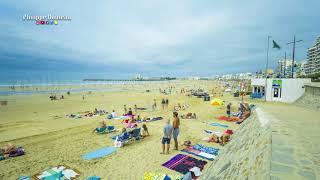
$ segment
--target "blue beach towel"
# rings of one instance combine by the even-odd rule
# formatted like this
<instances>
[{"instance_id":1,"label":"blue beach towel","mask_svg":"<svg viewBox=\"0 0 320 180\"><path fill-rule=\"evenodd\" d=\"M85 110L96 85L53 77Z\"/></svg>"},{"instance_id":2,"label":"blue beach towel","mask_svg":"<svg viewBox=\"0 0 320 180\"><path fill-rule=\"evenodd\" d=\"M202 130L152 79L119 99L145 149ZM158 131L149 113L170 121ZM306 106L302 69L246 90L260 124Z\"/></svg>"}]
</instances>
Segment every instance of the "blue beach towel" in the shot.
<instances>
[{"instance_id":1,"label":"blue beach towel","mask_svg":"<svg viewBox=\"0 0 320 180\"><path fill-rule=\"evenodd\" d=\"M87 153L82 156L84 158L82 159L89 160L99 158L105 156L106 156L113 153L117 151L117 148L113 147L105 147L107 148L103 148L93 152Z\"/></svg>"},{"instance_id":2,"label":"blue beach towel","mask_svg":"<svg viewBox=\"0 0 320 180\"><path fill-rule=\"evenodd\" d=\"M92 176L94 177L90 177L85 180L101 180L101 178L97 176Z\"/></svg>"},{"instance_id":3,"label":"blue beach towel","mask_svg":"<svg viewBox=\"0 0 320 180\"><path fill-rule=\"evenodd\" d=\"M214 126L222 127L227 128L230 126L224 124L216 123L212 123L209 125Z\"/></svg>"},{"instance_id":4,"label":"blue beach towel","mask_svg":"<svg viewBox=\"0 0 320 180\"><path fill-rule=\"evenodd\" d=\"M192 146L194 149L210 154L217 156L219 151L219 149L217 148L210 147L200 144L194 144L196 145Z\"/></svg>"}]
</instances>

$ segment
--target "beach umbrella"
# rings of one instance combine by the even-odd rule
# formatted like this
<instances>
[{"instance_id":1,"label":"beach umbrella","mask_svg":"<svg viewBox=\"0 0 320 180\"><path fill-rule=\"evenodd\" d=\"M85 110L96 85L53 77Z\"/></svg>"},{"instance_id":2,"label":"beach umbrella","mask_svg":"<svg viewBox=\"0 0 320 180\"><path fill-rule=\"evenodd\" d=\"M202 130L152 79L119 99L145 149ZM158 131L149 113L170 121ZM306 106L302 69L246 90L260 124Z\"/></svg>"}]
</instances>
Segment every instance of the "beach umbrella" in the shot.
<instances>
[{"instance_id":1,"label":"beach umbrella","mask_svg":"<svg viewBox=\"0 0 320 180\"><path fill-rule=\"evenodd\" d=\"M223 100L216 98L214 98L211 102L210 104L213 106L219 106L223 105Z\"/></svg>"}]
</instances>

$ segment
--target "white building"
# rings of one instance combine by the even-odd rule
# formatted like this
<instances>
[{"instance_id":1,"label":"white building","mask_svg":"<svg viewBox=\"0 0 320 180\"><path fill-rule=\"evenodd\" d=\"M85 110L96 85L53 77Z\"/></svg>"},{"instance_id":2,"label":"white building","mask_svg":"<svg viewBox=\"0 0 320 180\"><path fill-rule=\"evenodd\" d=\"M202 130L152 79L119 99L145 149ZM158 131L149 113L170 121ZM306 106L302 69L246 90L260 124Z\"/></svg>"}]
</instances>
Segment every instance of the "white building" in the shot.
<instances>
[{"instance_id":1,"label":"white building","mask_svg":"<svg viewBox=\"0 0 320 180\"><path fill-rule=\"evenodd\" d=\"M305 90L304 85L311 82L311 79L267 79L267 82L266 79L251 79L251 83L252 89L253 94L258 94L260 93L262 97L266 99L266 101L277 101L282 102L291 103L295 101L304 94Z\"/></svg>"},{"instance_id":2,"label":"white building","mask_svg":"<svg viewBox=\"0 0 320 180\"><path fill-rule=\"evenodd\" d=\"M318 37L314 46L308 49L307 53L308 53L306 68L305 67L307 76L308 75L311 75L316 73L320 73L320 37Z\"/></svg>"}]
</instances>

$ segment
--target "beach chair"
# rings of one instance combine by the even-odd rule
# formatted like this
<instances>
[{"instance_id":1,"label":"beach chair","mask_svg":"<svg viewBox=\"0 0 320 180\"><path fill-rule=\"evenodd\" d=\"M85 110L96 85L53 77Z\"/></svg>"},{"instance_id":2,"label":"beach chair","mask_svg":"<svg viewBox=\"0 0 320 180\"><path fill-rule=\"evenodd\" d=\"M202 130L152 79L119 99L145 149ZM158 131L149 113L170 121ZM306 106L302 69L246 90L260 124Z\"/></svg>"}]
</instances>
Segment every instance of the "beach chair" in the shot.
<instances>
[{"instance_id":1,"label":"beach chair","mask_svg":"<svg viewBox=\"0 0 320 180\"><path fill-rule=\"evenodd\" d=\"M99 134L104 134L114 132L116 131L115 126L107 126L107 127L102 129L97 132Z\"/></svg>"},{"instance_id":2,"label":"beach chair","mask_svg":"<svg viewBox=\"0 0 320 180\"><path fill-rule=\"evenodd\" d=\"M140 131L141 133L141 128L136 128L138 129L134 129L132 132L131 140L132 139L139 140L141 138Z\"/></svg>"},{"instance_id":3,"label":"beach chair","mask_svg":"<svg viewBox=\"0 0 320 180\"><path fill-rule=\"evenodd\" d=\"M122 133L121 135L116 136L115 142L114 143L115 147L122 147L125 143L129 142L130 138L130 136L128 132L124 132L126 133Z\"/></svg>"}]
</instances>

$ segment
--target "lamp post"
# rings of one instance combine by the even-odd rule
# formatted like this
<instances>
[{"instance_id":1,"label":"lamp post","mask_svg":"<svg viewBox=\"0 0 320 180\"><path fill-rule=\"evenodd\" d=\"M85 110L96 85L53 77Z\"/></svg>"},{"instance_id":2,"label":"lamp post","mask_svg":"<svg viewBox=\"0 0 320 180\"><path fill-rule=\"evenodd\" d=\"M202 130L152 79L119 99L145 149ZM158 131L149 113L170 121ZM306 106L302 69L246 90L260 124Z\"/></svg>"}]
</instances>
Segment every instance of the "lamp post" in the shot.
<instances>
[{"instance_id":1,"label":"lamp post","mask_svg":"<svg viewBox=\"0 0 320 180\"><path fill-rule=\"evenodd\" d=\"M302 40L298 40L297 42L294 34L294 38L293 42L286 43L288 44L286 45L293 44L293 48L292 61L291 72L292 70L291 74L291 78L293 78L294 71L293 73L294 69L294 65L295 53L295 44L298 42L302 42Z\"/></svg>"}]
</instances>

